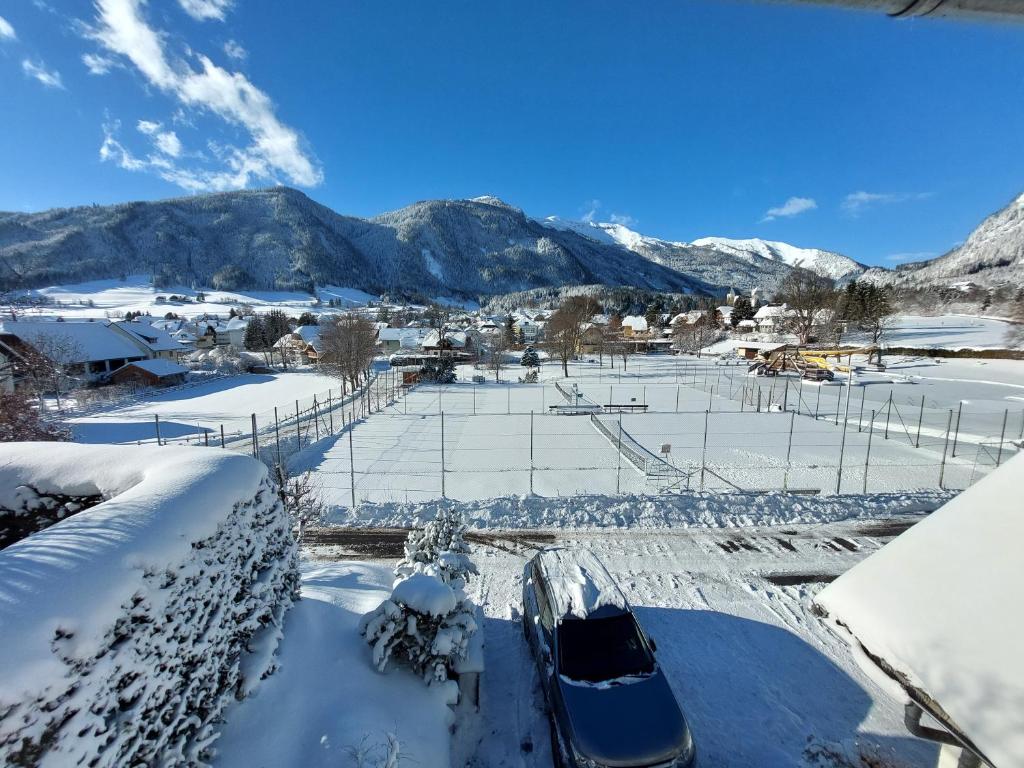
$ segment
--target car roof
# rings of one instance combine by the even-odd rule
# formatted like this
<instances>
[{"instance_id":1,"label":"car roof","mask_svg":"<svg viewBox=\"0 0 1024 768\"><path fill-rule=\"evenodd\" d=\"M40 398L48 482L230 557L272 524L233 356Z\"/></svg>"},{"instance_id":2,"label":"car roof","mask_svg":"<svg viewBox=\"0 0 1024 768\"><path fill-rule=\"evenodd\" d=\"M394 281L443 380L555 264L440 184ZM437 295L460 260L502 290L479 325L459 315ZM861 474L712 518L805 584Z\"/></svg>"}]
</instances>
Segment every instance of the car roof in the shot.
<instances>
[{"instance_id":1,"label":"car roof","mask_svg":"<svg viewBox=\"0 0 1024 768\"><path fill-rule=\"evenodd\" d=\"M628 603L617 584L594 553L583 547L558 547L542 550L534 559L556 620L564 618L586 618L598 612L603 616L629 611ZM618 610L599 610L609 608Z\"/></svg>"}]
</instances>

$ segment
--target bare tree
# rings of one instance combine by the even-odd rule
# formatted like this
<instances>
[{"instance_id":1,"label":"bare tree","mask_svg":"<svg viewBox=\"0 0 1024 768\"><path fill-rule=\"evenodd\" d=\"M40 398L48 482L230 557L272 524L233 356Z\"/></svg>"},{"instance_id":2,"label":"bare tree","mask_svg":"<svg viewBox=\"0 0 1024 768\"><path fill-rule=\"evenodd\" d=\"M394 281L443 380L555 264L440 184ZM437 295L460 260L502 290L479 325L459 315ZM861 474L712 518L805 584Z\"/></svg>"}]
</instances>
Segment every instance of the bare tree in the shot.
<instances>
[{"instance_id":1,"label":"bare tree","mask_svg":"<svg viewBox=\"0 0 1024 768\"><path fill-rule=\"evenodd\" d=\"M0 393L0 442L25 441L50 441L70 439L70 432L55 425L46 423L40 416L40 412L20 390L12 393Z\"/></svg>"},{"instance_id":2,"label":"bare tree","mask_svg":"<svg viewBox=\"0 0 1024 768\"><path fill-rule=\"evenodd\" d=\"M584 325L600 309L592 297L582 296L573 296L565 299L549 320L545 332L545 345L550 352L560 359L564 376L568 377L568 362L578 354Z\"/></svg>"},{"instance_id":3,"label":"bare tree","mask_svg":"<svg viewBox=\"0 0 1024 768\"><path fill-rule=\"evenodd\" d=\"M834 308L836 294L833 282L808 270L798 268L793 270L785 279L780 287L778 298L786 304L790 313L783 318L786 325L798 337L799 343L806 344L811 336L815 322L820 311Z\"/></svg>"},{"instance_id":4,"label":"bare tree","mask_svg":"<svg viewBox=\"0 0 1024 768\"><path fill-rule=\"evenodd\" d=\"M1024 300L1018 300L1014 302L1010 317L1011 323L1007 330L1006 337L1007 345L1016 346L1024 345Z\"/></svg>"},{"instance_id":5,"label":"bare tree","mask_svg":"<svg viewBox=\"0 0 1024 768\"><path fill-rule=\"evenodd\" d=\"M606 344L610 357L621 356L623 364L623 370L626 370L628 366L628 358L633 352L633 346L624 337L622 322L622 318L618 315L613 315L610 319L607 329L607 339Z\"/></svg>"},{"instance_id":6,"label":"bare tree","mask_svg":"<svg viewBox=\"0 0 1024 768\"><path fill-rule=\"evenodd\" d=\"M500 372L506 365L506 354L512 348L515 337L503 332L498 333L492 334L486 343L486 351L487 355L486 362L487 368L494 372L496 382L500 382Z\"/></svg>"},{"instance_id":7,"label":"bare tree","mask_svg":"<svg viewBox=\"0 0 1024 768\"><path fill-rule=\"evenodd\" d=\"M15 371L27 381L42 407L44 391L54 391L58 411L61 407L61 394L70 378L71 366L80 362L83 356L81 348L70 335L63 333L39 333L24 340L24 344L17 350L18 356L14 362Z\"/></svg>"},{"instance_id":8,"label":"bare tree","mask_svg":"<svg viewBox=\"0 0 1024 768\"><path fill-rule=\"evenodd\" d=\"M676 347L682 351L699 353L703 348L713 343L721 337L722 333L716 321L712 311L706 311L693 323L688 323L681 317L672 325L673 339Z\"/></svg>"},{"instance_id":9,"label":"bare tree","mask_svg":"<svg viewBox=\"0 0 1024 768\"><path fill-rule=\"evenodd\" d=\"M373 324L363 317L351 314L341 314L321 323L320 338L321 348L319 356L321 365L332 374L340 378L349 385L351 390L355 390L366 375L375 353L376 341L376 333Z\"/></svg>"}]
</instances>

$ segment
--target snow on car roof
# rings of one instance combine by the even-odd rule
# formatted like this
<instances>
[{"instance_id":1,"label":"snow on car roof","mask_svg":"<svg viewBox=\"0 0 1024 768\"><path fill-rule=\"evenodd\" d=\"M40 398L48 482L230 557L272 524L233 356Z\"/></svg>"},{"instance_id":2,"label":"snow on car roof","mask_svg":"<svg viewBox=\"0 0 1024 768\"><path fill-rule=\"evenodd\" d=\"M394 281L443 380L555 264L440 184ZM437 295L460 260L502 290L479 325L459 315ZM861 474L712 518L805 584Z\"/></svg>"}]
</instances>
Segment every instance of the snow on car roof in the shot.
<instances>
[{"instance_id":1,"label":"snow on car roof","mask_svg":"<svg viewBox=\"0 0 1024 768\"><path fill-rule=\"evenodd\" d=\"M600 607L611 606L625 610L627 606L625 598L615 582L598 558L590 551L584 548L551 548L537 554L536 561L543 577L556 619L568 616L585 618Z\"/></svg>"},{"instance_id":2,"label":"snow on car roof","mask_svg":"<svg viewBox=\"0 0 1024 768\"><path fill-rule=\"evenodd\" d=\"M1024 630L1024 558L1019 550L1024 533L1024 507L1021 500L1020 473L1024 472L1024 454L1020 454L840 577L818 595L815 602L852 635L868 654L921 705L944 718L946 726L969 739L992 765L1019 765L1024 758L1024 665L1021 661L1021 636Z\"/></svg>"}]
</instances>

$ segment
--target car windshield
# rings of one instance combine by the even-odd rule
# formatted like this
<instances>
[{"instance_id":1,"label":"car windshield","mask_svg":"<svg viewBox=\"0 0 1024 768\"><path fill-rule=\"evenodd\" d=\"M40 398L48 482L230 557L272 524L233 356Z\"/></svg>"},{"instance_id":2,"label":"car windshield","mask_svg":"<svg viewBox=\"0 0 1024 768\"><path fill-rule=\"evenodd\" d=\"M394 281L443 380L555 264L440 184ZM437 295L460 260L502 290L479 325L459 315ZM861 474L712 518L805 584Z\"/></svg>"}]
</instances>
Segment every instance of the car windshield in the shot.
<instances>
[{"instance_id":1,"label":"car windshield","mask_svg":"<svg viewBox=\"0 0 1024 768\"><path fill-rule=\"evenodd\" d=\"M558 628L558 640L560 671L562 675L572 680L590 682L600 682L628 676L648 674L654 671L654 660L640 634L639 629L631 614L627 613L612 617L595 619L571 619L563 621Z\"/></svg>"}]
</instances>

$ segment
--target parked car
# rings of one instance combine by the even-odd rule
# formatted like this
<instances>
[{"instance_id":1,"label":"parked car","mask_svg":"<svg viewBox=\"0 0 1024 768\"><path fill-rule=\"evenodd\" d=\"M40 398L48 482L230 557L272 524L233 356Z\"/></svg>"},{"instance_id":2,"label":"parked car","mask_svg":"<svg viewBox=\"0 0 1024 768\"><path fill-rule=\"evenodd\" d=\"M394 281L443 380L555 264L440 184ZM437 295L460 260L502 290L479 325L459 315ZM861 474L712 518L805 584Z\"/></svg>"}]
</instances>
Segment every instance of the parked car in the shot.
<instances>
[{"instance_id":1,"label":"parked car","mask_svg":"<svg viewBox=\"0 0 1024 768\"><path fill-rule=\"evenodd\" d=\"M655 642L644 633L620 589L595 555L588 550L575 548L550 548L539 553L525 565L523 584L523 629L539 669L541 684L550 713L554 764L560 768L603 768L607 767L684 768L695 765L695 749L688 724L655 656Z\"/></svg>"}]
</instances>

